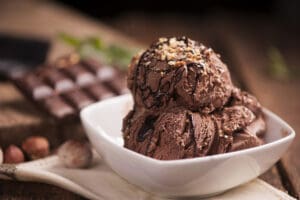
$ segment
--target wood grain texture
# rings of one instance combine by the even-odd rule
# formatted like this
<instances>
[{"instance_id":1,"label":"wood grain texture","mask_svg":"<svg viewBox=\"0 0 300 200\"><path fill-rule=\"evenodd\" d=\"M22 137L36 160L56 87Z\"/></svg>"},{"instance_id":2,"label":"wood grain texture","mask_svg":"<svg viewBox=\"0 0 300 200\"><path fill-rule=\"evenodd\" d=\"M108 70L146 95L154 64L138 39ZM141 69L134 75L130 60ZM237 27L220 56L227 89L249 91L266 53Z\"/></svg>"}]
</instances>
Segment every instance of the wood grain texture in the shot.
<instances>
[{"instance_id":1,"label":"wood grain texture","mask_svg":"<svg viewBox=\"0 0 300 200\"><path fill-rule=\"evenodd\" d=\"M247 27L243 26L238 29L231 24L229 24L226 30L231 30L231 32L226 34L228 36L226 40L231 46L233 56L236 60L238 68L237 70L246 83L249 90L255 94L264 106L270 109L285 120L295 129L296 133L300 131L300 120L299 116L300 104L300 95L299 91L300 81L299 75L296 75L288 80L282 81L274 79L267 73L270 62L268 58L268 49L271 46L275 46L279 48L287 62L289 66L297 66L299 71L300 64L298 52L300 43L299 38L281 31L281 37L278 36L283 27L276 28L272 27L264 27L256 25L258 30L262 30L260 34L255 34L254 30ZM299 155L300 149L300 138L299 134L296 134L296 138L287 152L283 157L278 168L281 174L284 185L291 195L299 198L300 190L300 159ZM230 36L237 31L240 33L235 37ZM288 36L289 40L285 40Z\"/></svg>"},{"instance_id":2,"label":"wood grain texture","mask_svg":"<svg viewBox=\"0 0 300 200\"><path fill-rule=\"evenodd\" d=\"M288 192L287 189L283 186L281 177L279 173L278 169L275 164L273 167L259 177L261 179L267 182L278 189L279 189L285 192Z\"/></svg>"},{"instance_id":3,"label":"wood grain texture","mask_svg":"<svg viewBox=\"0 0 300 200\"><path fill-rule=\"evenodd\" d=\"M221 44L225 38L228 42L215 47L221 54L227 50L226 61L231 62L235 62L237 67L233 70L235 82L240 85L249 89L256 95L262 103L276 112L289 122L298 130L300 122L295 111L299 110L300 103L295 102L300 98L294 94L295 92L297 81L280 84L273 80L270 80L261 73L260 68L266 63L263 50L256 51L262 46L255 47L256 41L249 40L245 35L246 29L243 33L243 37L233 40L235 36L241 34L240 26L236 26L237 22L233 23L226 23L222 24L219 19L224 20L224 17L206 18L199 21L189 17L185 18L175 19L173 17L159 16L150 18L137 16L123 16L115 21L115 26L128 35L138 39L142 43L148 44L159 36L182 35L186 35L194 39L202 41L215 49L213 44ZM50 61L72 50L67 47L57 40L57 33L62 31L71 33L77 36L86 36L98 34L106 40L110 42L117 42L124 45L141 46L140 43L133 41L127 37L88 17L84 17L69 9L47 1L6 1L1 3L0 10L0 27L1 31L13 34L38 37L51 40L53 44L48 59ZM0 199L80 199L80 197L62 189L43 184L0 181ZM293 186L296 192L298 191L297 178L299 182L299 173L300 161L295 152L300 152L300 146L299 142L295 142L289 152L282 161L282 169L285 170L289 180L293 181ZM260 177L281 190L283 187L281 180L287 180L282 178L276 166ZM6 103L15 101L21 95L17 94L8 99L4 100ZM227 30L233 36L224 38L224 34L223 30ZM6 112L15 112L13 108L15 106L10 106ZM286 106L286 102L293 98L290 105ZM297 61L296 57L291 56L291 60ZM34 116L30 123L36 123ZM249 28L255 29L256 24ZM4 90L0 86L0 93ZM243 23L243 21L239 21L238 25ZM239 81L243 78L243 84ZM20 103L24 102L21 97ZM8 89L11 85L6 86ZM289 87L290 84L294 86Z\"/></svg>"},{"instance_id":4,"label":"wood grain texture","mask_svg":"<svg viewBox=\"0 0 300 200\"><path fill-rule=\"evenodd\" d=\"M0 180L0 199L3 200L58 200L81 200L85 199L81 197L68 191L66 191L58 187L46 184L38 183L26 182L26 184L21 182L9 181Z\"/></svg>"},{"instance_id":5,"label":"wood grain texture","mask_svg":"<svg viewBox=\"0 0 300 200\"><path fill-rule=\"evenodd\" d=\"M39 111L33 106L31 102L27 101L17 90L11 83L6 82L0 84L0 92L1 96L0 101L0 145L4 148L10 144L20 145L23 140L27 137L36 134L44 136L48 138L52 146L57 146L61 142L59 134L53 120L46 115Z\"/></svg>"}]
</instances>

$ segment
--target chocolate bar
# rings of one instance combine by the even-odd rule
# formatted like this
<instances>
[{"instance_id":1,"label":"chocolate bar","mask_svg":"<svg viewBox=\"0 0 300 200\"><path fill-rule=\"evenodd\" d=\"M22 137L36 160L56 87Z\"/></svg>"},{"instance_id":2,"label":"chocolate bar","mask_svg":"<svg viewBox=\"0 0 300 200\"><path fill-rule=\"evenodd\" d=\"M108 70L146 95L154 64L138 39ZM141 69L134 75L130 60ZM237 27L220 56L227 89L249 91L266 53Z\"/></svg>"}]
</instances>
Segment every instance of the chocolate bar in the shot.
<instances>
[{"instance_id":1,"label":"chocolate bar","mask_svg":"<svg viewBox=\"0 0 300 200\"><path fill-rule=\"evenodd\" d=\"M13 81L22 93L54 118L60 120L77 117L80 110L90 104L100 100L118 95L128 93L124 73L113 67L102 64L94 60L85 60L75 59L74 55L63 58L62 58L53 64L40 67L28 73L13 79Z\"/></svg>"}]
</instances>

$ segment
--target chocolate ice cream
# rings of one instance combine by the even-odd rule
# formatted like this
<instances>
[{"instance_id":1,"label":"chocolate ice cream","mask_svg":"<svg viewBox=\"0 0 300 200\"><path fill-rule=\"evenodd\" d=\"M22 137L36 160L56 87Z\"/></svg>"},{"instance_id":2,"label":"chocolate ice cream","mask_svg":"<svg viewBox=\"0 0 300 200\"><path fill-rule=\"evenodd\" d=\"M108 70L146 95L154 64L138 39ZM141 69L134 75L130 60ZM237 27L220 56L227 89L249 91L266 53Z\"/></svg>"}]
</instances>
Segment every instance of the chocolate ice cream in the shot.
<instances>
[{"instance_id":1,"label":"chocolate ice cream","mask_svg":"<svg viewBox=\"0 0 300 200\"><path fill-rule=\"evenodd\" d=\"M266 129L260 105L255 97L233 86L227 66L220 60L220 56L205 46L185 37L178 38L161 38L150 46L147 50L133 59L128 71L128 86L132 93L135 105L123 121L123 128L125 147L141 154L161 160L169 160L198 157L229 152L257 146L263 143L262 137Z\"/></svg>"},{"instance_id":2,"label":"chocolate ice cream","mask_svg":"<svg viewBox=\"0 0 300 200\"><path fill-rule=\"evenodd\" d=\"M198 111L202 113L209 113L217 108L221 108L228 100L231 94L233 87L227 66L220 60L220 56L211 49L185 37L179 38L161 38L150 46L146 51L134 59L130 66L128 76L128 86L132 93L135 101L136 106L143 107L150 110L160 110L164 108L175 106L182 106L194 111Z\"/></svg>"}]
</instances>

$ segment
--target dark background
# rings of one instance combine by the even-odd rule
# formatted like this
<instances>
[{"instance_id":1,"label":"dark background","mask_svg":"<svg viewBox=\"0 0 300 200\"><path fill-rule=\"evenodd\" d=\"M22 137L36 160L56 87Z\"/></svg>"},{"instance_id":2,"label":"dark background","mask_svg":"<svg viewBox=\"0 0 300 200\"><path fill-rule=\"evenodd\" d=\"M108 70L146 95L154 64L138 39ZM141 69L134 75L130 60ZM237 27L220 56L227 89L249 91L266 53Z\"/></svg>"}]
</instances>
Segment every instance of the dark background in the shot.
<instances>
[{"instance_id":1,"label":"dark background","mask_svg":"<svg viewBox=\"0 0 300 200\"><path fill-rule=\"evenodd\" d=\"M202 32L211 32L211 37L215 37L213 32L212 23L233 23L242 30L250 29L256 37L269 36L263 38L267 46L275 45L284 51L284 44L286 40L290 40L286 43L298 44L300 32L300 0L272 0L258 1L260 0L244 1L231 0L225 1L221 0L201 1L174 1L169 0L165 1L160 0L144 1L109 1L109 3L102 1L56 0L57 1L105 23L118 30L122 33L142 43L147 44L151 43L157 38L163 36L177 36L184 35L196 40L198 40L209 46L212 45L211 41L202 36ZM203 29L209 29L209 31L203 31ZM265 29L271 29L266 32Z\"/></svg>"},{"instance_id":2,"label":"dark background","mask_svg":"<svg viewBox=\"0 0 300 200\"><path fill-rule=\"evenodd\" d=\"M286 1L282 0L270 0L258 1L260 0L246 1L229 0L225 1L221 0L201 1L183 1L183 2L167 0L167 1L158 0L146 1L110 1L109 3L96 1L62 0L56 0L77 9L87 14L97 18L106 19L110 19L122 16L124 13L135 12L152 15L165 13L181 15L188 15L196 17L203 17L212 13L224 12L228 13L244 15L259 15L276 18L276 19L290 23L299 23L300 15L299 9L300 7L300 1L296 0L290 0Z\"/></svg>"}]
</instances>

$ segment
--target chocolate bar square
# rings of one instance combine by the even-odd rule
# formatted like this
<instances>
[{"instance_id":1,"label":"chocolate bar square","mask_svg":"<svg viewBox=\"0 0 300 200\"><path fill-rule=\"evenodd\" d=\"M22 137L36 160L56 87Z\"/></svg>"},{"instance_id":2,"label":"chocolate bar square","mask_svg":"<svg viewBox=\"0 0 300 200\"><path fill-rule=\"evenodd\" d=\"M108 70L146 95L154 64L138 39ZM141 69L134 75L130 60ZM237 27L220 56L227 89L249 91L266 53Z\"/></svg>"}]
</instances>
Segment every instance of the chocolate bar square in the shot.
<instances>
[{"instance_id":1,"label":"chocolate bar square","mask_svg":"<svg viewBox=\"0 0 300 200\"><path fill-rule=\"evenodd\" d=\"M15 84L25 96L29 97L36 105L56 119L62 121L66 119L75 118L81 109L90 104L103 99L126 93L128 90L125 83L125 75L115 68L103 64L93 60L74 60L74 56L69 56L55 62L55 64L45 65L22 76L14 79L13 80ZM57 65L57 63L63 63L63 65Z\"/></svg>"}]
</instances>

